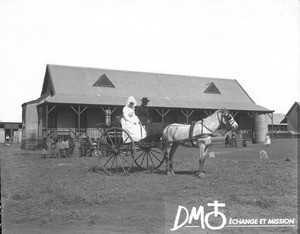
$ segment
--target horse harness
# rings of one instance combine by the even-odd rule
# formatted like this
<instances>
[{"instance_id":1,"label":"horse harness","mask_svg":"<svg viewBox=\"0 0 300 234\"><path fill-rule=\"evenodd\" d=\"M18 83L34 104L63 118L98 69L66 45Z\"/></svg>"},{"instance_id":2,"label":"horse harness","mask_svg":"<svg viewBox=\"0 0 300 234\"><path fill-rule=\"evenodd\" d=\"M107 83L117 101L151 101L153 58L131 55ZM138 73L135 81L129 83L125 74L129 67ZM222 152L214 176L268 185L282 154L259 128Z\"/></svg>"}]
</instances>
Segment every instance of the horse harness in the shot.
<instances>
[{"instance_id":1,"label":"horse harness","mask_svg":"<svg viewBox=\"0 0 300 234\"><path fill-rule=\"evenodd\" d=\"M197 147L194 142L194 140L195 136L193 136L194 128L197 122L195 121L192 121L191 125L189 129L189 135L190 141L193 147ZM203 120L199 120L201 121L197 121L202 123L200 123L202 127L201 130L201 134L198 135L204 134L203 133L203 127L204 127L213 134L212 130L211 130L203 124ZM224 116L224 110L222 110L222 115L220 120L218 116L218 119L221 124L222 122L222 120ZM227 130L225 134L229 131L231 130Z\"/></svg>"},{"instance_id":2,"label":"horse harness","mask_svg":"<svg viewBox=\"0 0 300 234\"><path fill-rule=\"evenodd\" d=\"M203 133L203 127L204 127L209 131L210 131L212 135L212 131L207 127L203 124L203 120L199 121L192 121L191 125L189 129L189 135L190 141L193 147L197 147L195 143L194 142L195 138L194 140L195 136L193 136L194 128L197 122L201 122L201 134L198 135L204 134Z\"/></svg>"}]
</instances>

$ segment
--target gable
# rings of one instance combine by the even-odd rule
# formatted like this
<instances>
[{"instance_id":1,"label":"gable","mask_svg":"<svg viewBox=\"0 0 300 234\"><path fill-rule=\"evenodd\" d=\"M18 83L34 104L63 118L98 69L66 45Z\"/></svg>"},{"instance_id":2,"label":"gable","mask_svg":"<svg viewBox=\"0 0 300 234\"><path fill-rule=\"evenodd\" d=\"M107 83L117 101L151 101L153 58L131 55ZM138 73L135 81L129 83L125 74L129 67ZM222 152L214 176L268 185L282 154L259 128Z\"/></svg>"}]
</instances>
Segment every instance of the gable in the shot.
<instances>
[{"instance_id":1,"label":"gable","mask_svg":"<svg viewBox=\"0 0 300 234\"><path fill-rule=\"evenodd\" d=\"M290 109L286 115L287 116L291 115L293 111L294 112L299 112L300 110L300 102L295 102Z\"/></svg>"},{"instance_id":2,"label":"gable","mask_svg":"<svg viewBox=\"0 0 300 234\"><path fill-rule=\"evenodd\" d=\"M54 89L50 75L50 72L48 66L47 66L45 75L42 89L41 96L45 94L49 94L53 95L54 93Z\"/></svg>"},{"instance_id":3,"label":"gable","mask_svg":"<svg viewBox=\"0 0 300 234\"><path fill-rule=\"evenodd\" d=\"M207 84L207 87L204 92L205 93L219 94L221 93L214 83L215 82L210 82L212 83Z\"/></svg>"},{"instance_id":4,"label":"gable","mask_svg":"<svg viewBox=\"0 0 300 234\"><path fill-rule=\"evenodd\" d=\"M110 87L114 88L115 86L113 84L104 73L93 85L93 86L100 87Z\"/></svg>"}]
</instances>

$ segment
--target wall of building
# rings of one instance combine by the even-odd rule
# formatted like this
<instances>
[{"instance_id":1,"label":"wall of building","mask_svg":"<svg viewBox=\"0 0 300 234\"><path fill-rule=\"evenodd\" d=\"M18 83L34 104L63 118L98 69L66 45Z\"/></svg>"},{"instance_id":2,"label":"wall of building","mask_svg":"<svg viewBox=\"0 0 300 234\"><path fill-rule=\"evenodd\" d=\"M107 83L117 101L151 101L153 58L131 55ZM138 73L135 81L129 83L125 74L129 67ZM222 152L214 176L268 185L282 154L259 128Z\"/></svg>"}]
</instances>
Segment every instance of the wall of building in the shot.
<instances>
[{"instance_id":1,"label":"wall of building","mask_svg":"<svg viewBox=\"0 0 300 234\"><path fill-rule=\"evenodd\" d=\"M297 112L296 110L297 106L295 106L292 111L291 111L287 117L287 130L289 131L300 132L300 118L299 114L300 112Z\"/></svg>"},{"instance_id":2,"label":"wall of building","mask_svg":"<svg viewBox=\"0 0 300 234\"><path fill-rule=\"evenodd\" d=\"M25 122L24 120L25 127L23 130L23 137L26 139L37 139L38 135L38 121L37 104L35 103L31 104L27 104L26 106L25 113Z\"/></svg>"},{"instance_id":3,"label":"wall of building","mask_svg":"<svg viewBox=\"0 0 300 234\"><path fill-rule=\"evenodd\" d=\"M10 142L19 143L21 142L22 138L22 129L14 129L12 133L12 138L10 138ZM5 135L5 129L1 128L0 131L0 143L4 143L6 142Z\"/></svg>"},{"instance_id":4,"label":"wall of building","mask_svg":"<svg viewBox=\"0 0 300 234\"><path fill-rule=\"evenodd\" d=\"M103 110L99 107L89 107L87 110L87 128L96 128L100 126L97 124L106 122L105 121L105 114Z\"/></svg>"},{"instance_id":5,"label":"wall of building","mask_svg":"<svg viewBox=\"0 0 300 234\"><path fill-rule=\"evenodd\" d=\"M242 111L242 113L238 113L234 118L238 124L239 125L238 129L241 130L253 130L253 118L251 118L247 113L243 113Z\"/></svg>"},{"instance_id":6,"label":"wall of building","mask_svg":"<svg viewBox=\"0 0 300 234\"><path fill-rule=\"evenodd\" d=\"M5 130L4 129L0 129L0 143L4 143L5 141Z\"/></svg>"},{"instance_id":7,"label":"wall of building","mask_svg":"<svg viewBox=\"0 0 300 234\"><path fill-rule=\"evenodd\" d=\"M76 113L70 108L72 107L56 107L53 111L57 112L57 128L75 128L75 117Z\"/></svg>"}]
</instances>

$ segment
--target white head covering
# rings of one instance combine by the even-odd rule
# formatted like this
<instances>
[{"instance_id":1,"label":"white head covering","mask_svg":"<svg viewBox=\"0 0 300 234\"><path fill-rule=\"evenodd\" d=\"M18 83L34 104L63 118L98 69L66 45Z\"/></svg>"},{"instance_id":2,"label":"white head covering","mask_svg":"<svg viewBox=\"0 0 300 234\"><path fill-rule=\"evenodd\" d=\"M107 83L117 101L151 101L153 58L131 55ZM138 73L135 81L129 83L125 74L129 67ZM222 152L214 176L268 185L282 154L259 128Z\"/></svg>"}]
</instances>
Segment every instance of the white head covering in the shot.
<instances>
[{"instance_id":1,"label":"white head covering","mask_svg":"<svg viewBox=\"0 0 300 234\"><path fill-rule=\"evenodd\" d=\"M129 106L130 103L133 103L133 108L136 108L134 107L138 104L137 103L134 97L132 96L130 96L127 100L126 104L124 105Z\"/></svg>"}]
</instances>

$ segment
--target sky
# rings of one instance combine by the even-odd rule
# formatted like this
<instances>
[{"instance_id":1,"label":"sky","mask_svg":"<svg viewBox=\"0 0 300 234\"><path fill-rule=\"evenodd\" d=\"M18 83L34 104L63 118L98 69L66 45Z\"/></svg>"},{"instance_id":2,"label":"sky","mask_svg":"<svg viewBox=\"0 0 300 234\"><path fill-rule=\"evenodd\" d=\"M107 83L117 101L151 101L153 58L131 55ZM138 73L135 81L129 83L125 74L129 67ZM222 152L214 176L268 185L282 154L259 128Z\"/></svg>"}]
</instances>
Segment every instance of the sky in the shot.
<instances>
[{"instance_id":1,"label":"sky","mask_svg":"<svg viewBox=\"0 0 300 234\"><path fill-rule=\"evenodd\" d=\"M299 0L123 0L0 0L0 72L1 86L0 97L0 121L21 122L21 105L25 102L37 99L41 93L46 64L52 64L146 72L234 79L238 81L255 103L278 113L286 114L295 101L300 101L300 62L299 55L300 49Z\"/></svg>"}]
</instances>

